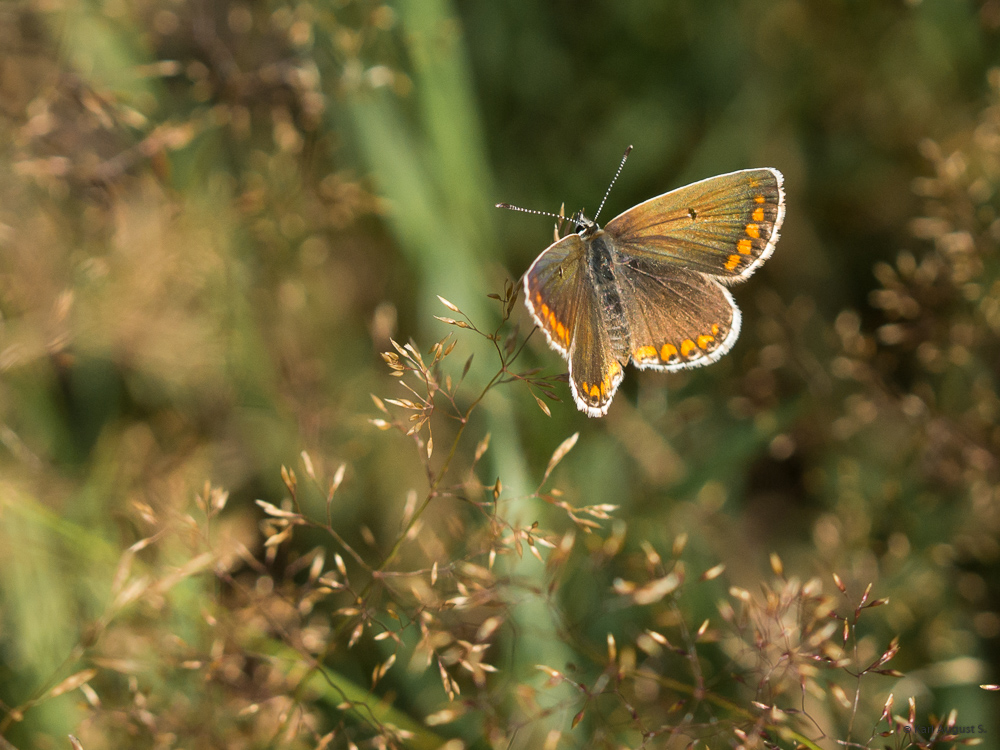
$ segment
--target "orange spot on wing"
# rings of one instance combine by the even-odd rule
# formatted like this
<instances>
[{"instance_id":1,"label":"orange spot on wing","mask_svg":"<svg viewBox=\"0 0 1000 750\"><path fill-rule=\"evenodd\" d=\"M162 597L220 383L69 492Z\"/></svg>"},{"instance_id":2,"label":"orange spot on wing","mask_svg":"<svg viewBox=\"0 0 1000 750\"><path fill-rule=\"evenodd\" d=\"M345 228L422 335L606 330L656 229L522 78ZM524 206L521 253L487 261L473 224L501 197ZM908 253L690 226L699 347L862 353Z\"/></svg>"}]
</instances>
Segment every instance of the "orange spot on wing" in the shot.
<instances>
[{"instance_id":1,"label":"orange spot on wing","mask_svg":"<svg viewBox=\"0 0 1000 750\"><path fill-rule=\"evenodd\" d=\"M707 350L710 344L714 343L714 336L710 335L700 335L697 339L697 344L700 349Z\"/></svg>"},{"instance_id":2,"label":"orange spot on wing","mask_svg":"<svg viewBox=\"0 0 1000 750\"><path fill-rule=\"evenodd\" d=\"M764 211L763 207L759 207L753 211L752 218L753 220L759 222L764 220Z\"/></svg>"},{"instance_id":3,"label":"orange spot on wing","mask_svg":"<svg viewBox=\"0 0 1000 750\"><path fill-rule=\"evenodd\" d=\"M637 348L634 353L635 360L642 362L656 357L657 353L655 347L651 346L643 346Z\"/></svg>"},{"instance_id":4,"label":"orange spot on wing","mask_svg":"<svg viewBox=\"0 0 1000 750\"><path fill-rule=\"evenodd\" d=\"M756 224L748 224L745 229L747 235L755 239L760 237L760 227Z\"/></svg>"},{"instance_id":5,"label":"orange spot on wing","mask_svg":"<svg viewBox=\"0 0 1000 750\"><path fill-rule=\"evenodd\" d=\"M754 197L754 201L759 204L760 204L764 203L766 199L763 195L757 195Z\"/></svg>"},{"instance_id":6,"label":"orange spot on wing","mask_svg":"<svg viewBox=\"0 0 1000 750\"><path fill-rule=\"evenodd\" d=\"M738 266L741 261L741 256L734 254L729 256L725 265L726 270L732 271Z\"/></svg>"},{"instance_id":7,"label":"orange spot on wing","mask_svg":"<svg viewBox=\"0 0 1000 750\"><path fill-rule=\"evenodd\" d=\"M609 371L603 382L601 389L602 393L610 393L613 387L614 381L622 372L622 368L619 362L615 361L612 361L609 367Z\"/></svg>"},{"instance_id":8,"label":"orange spot on wing","mask_svg":"<svg viewBox=\"0 0 1000 750\"><path fill-rule=\"evenodd\" d=\"M697 349L697 345L691 339L687 339L682 342L681 347L681 354L685 357L689 357L691 353Z\"/></svg>"},{"instance_id":9,"label":"orange spot on wing","mask_svg":"<svg viewBox=\"0 0 1000 750\"><path fill-rule=\"evenodd\" d=\"M677 356L678 352L677 348L671 344L664 344L660 352L660 356L663 361L667 362L673 357Z\"/></svg>"},{"instance_id":10,"label":"orange spot on wing","mask_svg":"<svg viewBox=\"0 0 1000 750\"><path fill-rule=\"evenodd\" d=\"M613 376L613 371L609 371L608 375L603 379L600 389L602 396L611 391Z\"/></svg>"},{"instance_id":11,"label":"orange spot on wing","mask_svg":"<svg viewBox=\"0 0 1000 750\"><path fill-rule=\"evenodd\" d=\"M595 384L591 387L589 396L593 399L598 399L601 394L601 390L599 386Z\"/></svg>"},{"instance_id":12,"label":"orange spot on wing","mask_svg":"<svg viewBox=\"0 0 1000 750\"><path fill-rule=\"evenodd\" d=\"M738 241L737 245L737 249L739 253L745 255L749 254L752 250L752 241L744 238Z\"/></svg>"},{"instance_id":13,"label":"orange spot on wing","mask_svg":"<svg viewBox=\"0 0 1000 750\"><path fill-rule=\"evenodd\" d=\"M711 328L712 334L714 335L718 335L719 329L719 328L718 324L713 324Z\"/></svg>"}]
</instances>

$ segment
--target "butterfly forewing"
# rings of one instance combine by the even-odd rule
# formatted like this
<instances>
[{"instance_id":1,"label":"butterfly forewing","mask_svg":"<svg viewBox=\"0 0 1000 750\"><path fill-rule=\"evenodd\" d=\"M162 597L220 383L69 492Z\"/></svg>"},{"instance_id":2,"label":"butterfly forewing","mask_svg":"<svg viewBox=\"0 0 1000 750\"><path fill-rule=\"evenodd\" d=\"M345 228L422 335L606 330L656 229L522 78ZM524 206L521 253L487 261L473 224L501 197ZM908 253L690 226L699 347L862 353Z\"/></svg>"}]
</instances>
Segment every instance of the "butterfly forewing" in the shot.
<instances>
[{"instance_id":1,"label":"butterfly forewing","mask_svg":"<svg viewBox=\"0 0 1000 750\"><path fill-rule=\"evenodd\" d=\"M747 278L773 251L784 215L784 200L781 173L773 169L751 169L714 177L686 186L646 201L626 211L608 223L604 230L612 236L620 253L639 258L653 257L663 262L719 277L726 284Z\"/></svg>"},{"instance_id":2,"label":"butterfly forewing","mask_svg":"<svg viewBox=\"0 0 1000 750\"><path fill-rule=\"evenodd\" d=\"M571 389L578 407L592 416L604 415L623 375L623 368L612 348L608 325L591 279L587 273L587 244L578 234L571 234L553 244L538 257L525 276L525 292L527 305L536 322L545 334L549 344L568 360Z\"/></svg>"},{"instance_id":3,"label":"butterfly forewing","mask_svg":"<svg viewBox=\"0 0 1000 750\"><path fill-rule=\"evenodd\" d=\"M578 317L578 308L589 287L585 265L585 244L578 234L571 234L556 242L539 255L525 275L525 293L526 305L552 347L565 357L569 354L572 334Z\"/></svg>"}]
</instances>

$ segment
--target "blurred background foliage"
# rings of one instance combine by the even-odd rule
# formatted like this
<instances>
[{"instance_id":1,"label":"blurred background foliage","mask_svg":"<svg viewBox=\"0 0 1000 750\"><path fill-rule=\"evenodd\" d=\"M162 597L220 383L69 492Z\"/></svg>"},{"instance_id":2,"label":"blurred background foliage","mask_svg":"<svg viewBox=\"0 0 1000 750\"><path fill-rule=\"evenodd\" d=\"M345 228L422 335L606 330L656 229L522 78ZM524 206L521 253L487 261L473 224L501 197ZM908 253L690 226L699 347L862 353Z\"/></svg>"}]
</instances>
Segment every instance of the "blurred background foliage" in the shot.
<instances>
[{"instance_id":1,"label":"blurred background foliage","mask_svg":"<svg viewBox=\"0 0 1000 750\"><path fill-rule=\"evenodd\" d=\"M865 2L788 0L456 1L28 0L0 5L0 735L18 747L63 747L70 731L88 747L586 747L683 746L703 734L728 744L815 742L825 748L844 738L866 745L889 693L919 727L957 708L957 725L1000 737L998 697L977 686L1000 681L1000 254L1000 1ZM587 420L559 382L547 418L523 381L492 388L474 402L501 365L493 341L438 322L441 294L485 331L501 324L500 306L486 297L520 275L551 238L548 220L494 211L497 200L549 211L595 209L626 145L636 147L610 198L605 219L665 189L733 169L770 165L785 173L788 213L775 257L735 294L744 312L743 333L733 352L708 369L670 375L631 371L605 420ZM379 354L409 340L424 354L451 329L456 350L416 383L457 381L473 356L455 408L477 407L466 424L433 412L416 440L374 429L372 397L408 398ZM798 637L821 657L851 656L860 672L899 639L898 675L834 676L795 660ZM564 364L534 335L513 367L559 373ZM553 503L619 507L591 533ZM534 496L555 448L577 431L580 438L551 474L562 494ZM519 345L531 325L520 303L500 334ZM315 520L291 532L256 499ZM853 612L867 586L886 602L854 624ZM851 625L848 641L817 626L833 609ZM750 701L804 711L809 721L778 719ZM332 503L323 501L340 464L347 467ZM681 633L666 650L647 630ZM727 599L756 625L725 618ZM816 576L835 603L801 583Z\"/></svg>"}]
</instances>

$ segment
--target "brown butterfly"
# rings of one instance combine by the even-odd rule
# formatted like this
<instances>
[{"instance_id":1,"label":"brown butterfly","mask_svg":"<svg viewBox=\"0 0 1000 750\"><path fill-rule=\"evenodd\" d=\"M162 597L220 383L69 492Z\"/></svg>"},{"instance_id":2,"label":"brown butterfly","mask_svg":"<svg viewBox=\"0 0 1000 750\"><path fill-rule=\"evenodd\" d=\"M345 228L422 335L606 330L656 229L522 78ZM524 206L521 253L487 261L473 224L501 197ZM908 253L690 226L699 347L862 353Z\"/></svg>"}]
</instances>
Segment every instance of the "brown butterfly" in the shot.
<instances>
[{"instance_id":1,"label":"brown butterfly","mask_svg":"<svg viewBox=\"0 0 1000 750\"><path fill-rule=\"evenodd\" d=\"M726 286L747 279L773 252L785 211L782 173L775 169L761 167L712 177L649 199L614 218L603 229L580 211L572 217L576 231L558 240L539 255L524 276L525 304L551 346L568 361L570 387L578 408L594 418L606 414L629 359L639 368L672 371L711 364L731 349L740 332L741 314ZM497 206L525 211L508 204Z\"/></svg>"}]
</instances>

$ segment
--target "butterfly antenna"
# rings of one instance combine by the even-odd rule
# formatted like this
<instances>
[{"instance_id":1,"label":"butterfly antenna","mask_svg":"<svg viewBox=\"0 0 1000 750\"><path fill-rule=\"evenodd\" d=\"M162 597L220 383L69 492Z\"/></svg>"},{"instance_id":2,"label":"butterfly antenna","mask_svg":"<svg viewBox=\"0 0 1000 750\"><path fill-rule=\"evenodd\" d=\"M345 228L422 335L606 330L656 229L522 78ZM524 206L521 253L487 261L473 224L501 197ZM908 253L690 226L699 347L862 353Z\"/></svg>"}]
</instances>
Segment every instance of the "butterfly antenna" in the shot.
<instances>
[{"instance_id":1,"label":"butterfly antenna","mask_svg":"<svg viewBox=\"0 0 1000 750\"><path fill-rule=\"evenodd\" d=\"M524 208L505 203L496 203L495 207L532 214L548 216L563 220L567 219L566 216L549 212Z\"/></svg>"},{"instance_id":2,"label":"butterfly antenna","mask_svg":"<svg viewBox=\"0 0 1000 750\"><path fill-rule=\"evenodd\" d=\"M594 222L596 223L598 217L617 179L620 174L629 155L634 146L630 145L625 151L617 170L594 217Z\"/></svg>"}]
</instances>

